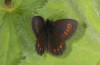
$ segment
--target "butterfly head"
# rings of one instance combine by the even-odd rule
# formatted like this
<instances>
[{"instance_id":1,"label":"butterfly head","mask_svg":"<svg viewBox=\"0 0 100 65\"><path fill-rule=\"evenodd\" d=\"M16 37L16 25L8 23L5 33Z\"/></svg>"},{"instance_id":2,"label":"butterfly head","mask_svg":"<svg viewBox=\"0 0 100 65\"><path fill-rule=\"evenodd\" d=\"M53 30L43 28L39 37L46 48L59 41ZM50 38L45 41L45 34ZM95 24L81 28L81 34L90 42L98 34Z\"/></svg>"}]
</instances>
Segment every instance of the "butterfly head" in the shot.
<instances>
[{"instance_id":1,"label":"butterfly head","mask_svg":"<svg viewBox=\"0 0 100 65\"><path fill-rule=\"evenodd\" d=\"M46 21L47 26L48 25L52 24L52 21L48 19Z\"/></svg>"},{"instance_id":2,"label":"butterfly head","mask_svg":"<svg viewBox=\"0 0 100 65\"><path fill-rule=\"evenodd\" d=\"M52 27L52 21L51 21L48 19L47 19L45 24L45 28L46 32L51 32L52 30L53 25Z\"/></svg>"}]
</instances>

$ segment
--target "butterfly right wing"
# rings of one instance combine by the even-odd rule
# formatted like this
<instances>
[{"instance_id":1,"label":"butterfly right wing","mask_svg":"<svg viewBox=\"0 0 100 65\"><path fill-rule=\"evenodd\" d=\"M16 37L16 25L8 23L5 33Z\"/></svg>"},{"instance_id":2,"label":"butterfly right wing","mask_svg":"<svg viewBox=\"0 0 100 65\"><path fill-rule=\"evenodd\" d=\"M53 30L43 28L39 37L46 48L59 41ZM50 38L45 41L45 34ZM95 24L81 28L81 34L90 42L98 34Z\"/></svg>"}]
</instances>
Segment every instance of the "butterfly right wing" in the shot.
<instances>
[{"instance_id":1,"label":"butterfly right wing","mask_svg":"<svg viewBox=\"0 0 100 65\"><path fill-rule=\"evenodd\" d=\"M51 34L51 37L49 45L48 43L49 48L49 52L54 55L56 56L61 55L64 51L66 47L65 42L65 40L69 39L75 32L77 27L77 21L70 19L63 19L59 20L55 21L57 22L53 22L52 26L53 24L53 29L51 30L53 30Z\"/></svg>"},{"instance_id":2,"label":"butterfly right wing","mask_svg":"<svg viewBox=\"0 0 100 65\"><path fill-rule=\"evenodd\" d=\"M42 55L43 54L45 50L44 51L45 47L45 40L44 27L44 21L42 17L40 16L35 16L34 18L33 16L32 23L32 28L34 32L35 36L36 34L37 40L37 41L35 45L35 49L37 53L37 54Z\"/></svg>"}]
</instances>

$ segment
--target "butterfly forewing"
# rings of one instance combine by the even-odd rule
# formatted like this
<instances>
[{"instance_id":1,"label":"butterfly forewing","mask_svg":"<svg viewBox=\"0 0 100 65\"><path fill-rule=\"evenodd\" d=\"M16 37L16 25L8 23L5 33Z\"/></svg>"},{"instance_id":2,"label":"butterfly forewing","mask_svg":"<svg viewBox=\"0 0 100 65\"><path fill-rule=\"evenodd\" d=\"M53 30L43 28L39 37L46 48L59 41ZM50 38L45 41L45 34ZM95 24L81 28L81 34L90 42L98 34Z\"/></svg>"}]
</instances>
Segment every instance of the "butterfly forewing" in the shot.
<instances>
[{"instance_id":1,"label":"butterfly forewing","mask_svg":"<svg viewBox=\"0 0 100 65\"><path fill-rule=\"evenodd\" d=\"M57 20L57 21L53 23L54 28L53 31L57 33L60 37L61 39L66 40L70 38L75 32L77 27L77 22L75 20L71 19L60 19L62 20Z\"/></svg>"},{"instance_id":2,"label":"butterfly forewing","mask_svg":"<svg viewBox=\"0 0 100 65\"><path fill-rule=\"evenodd\" d=\"M34 18L33 16L32 23L32 28L37 38L40 36L41 36L42 32L43 34L44 26L44 19L43 18L39 16L35 16Z\"/></svg>"}]
</instances>

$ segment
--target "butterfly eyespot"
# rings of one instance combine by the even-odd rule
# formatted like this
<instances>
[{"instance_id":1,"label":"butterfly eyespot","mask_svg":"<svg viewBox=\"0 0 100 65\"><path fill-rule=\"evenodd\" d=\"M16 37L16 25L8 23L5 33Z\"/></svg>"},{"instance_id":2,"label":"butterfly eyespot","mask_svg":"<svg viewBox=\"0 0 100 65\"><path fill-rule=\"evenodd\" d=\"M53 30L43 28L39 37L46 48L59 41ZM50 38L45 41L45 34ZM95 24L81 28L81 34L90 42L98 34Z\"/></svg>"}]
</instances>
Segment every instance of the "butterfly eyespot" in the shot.
<instances>
[{"instance_id":1,"label":"butterfly eyespot","mask_svg":"<svg viewBox=\"0 0 100 65\"><path fill-rule=\"evenodd\" d=\"M61 43L60 45L60 49L64 48L63 47Z\"/></svg>"},{"instance_id":2,"label":"butterfly eyespot","mask_svg":"<svg viewBox=\"0 0 100 65\"><path fill-rule=\"evenodd\" d=\"M67 32L66 31L62 32L65 34L63 35L67 35Z\"/></svg>"},{"instance_id":3,"label":"butterfly eyespot","mask_svg":"<svg viewBox=\"0 0 100 65\"><path fill-rule=\"evenodd\" d=\"M70 30L72 26L69 22L68 24L66 24L67 29Z\"/></svg>"}]
</instances>

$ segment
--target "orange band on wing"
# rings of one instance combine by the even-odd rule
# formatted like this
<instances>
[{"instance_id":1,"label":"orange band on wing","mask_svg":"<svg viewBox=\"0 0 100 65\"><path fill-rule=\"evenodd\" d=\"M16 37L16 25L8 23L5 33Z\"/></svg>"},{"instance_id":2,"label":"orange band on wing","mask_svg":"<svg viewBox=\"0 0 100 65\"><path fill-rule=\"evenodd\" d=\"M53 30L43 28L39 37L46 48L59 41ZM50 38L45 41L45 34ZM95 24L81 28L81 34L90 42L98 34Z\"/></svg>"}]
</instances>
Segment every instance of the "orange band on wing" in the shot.
<instances>
[{"instance_id":1,"label":"orange band on wing","mask_svg":"<svg viewBox=\"0 0 100 65\"><path fill-rule=\"evenodd\" d=\"M60 47L61 50L63 47L62 43L61 41L59 48Z\"/></svg>"},{"instance_id":2,"label":"orange band on wing","mask_svg":"<svg viewBox=\"0 0 100 65\"><path fill-rule=\"evenodd\" d=\"M72 27L73 26L69 23L67 23L66 26L66 30L62 33L62 37L65 38L68 34L70 31Z\"/></svg>"},{"instance_id":3,"label":"orange band on wing","mask_svg":"<svg viewBox=\"0 0 100 65\"><path fill-rule=\"evenodd\" d=\"M38 21L35 22L36 32L38 33L39 32L38 27Z\"/></svg>"}]
</instances>

